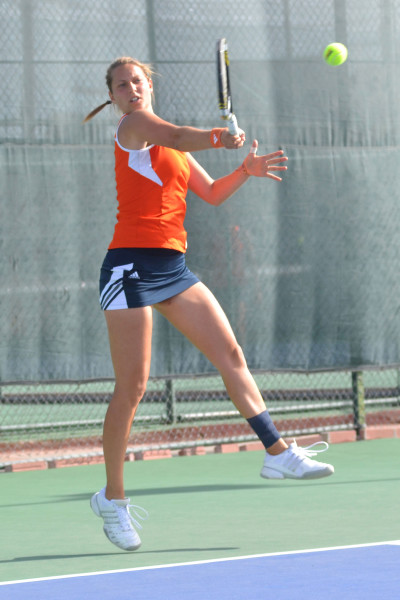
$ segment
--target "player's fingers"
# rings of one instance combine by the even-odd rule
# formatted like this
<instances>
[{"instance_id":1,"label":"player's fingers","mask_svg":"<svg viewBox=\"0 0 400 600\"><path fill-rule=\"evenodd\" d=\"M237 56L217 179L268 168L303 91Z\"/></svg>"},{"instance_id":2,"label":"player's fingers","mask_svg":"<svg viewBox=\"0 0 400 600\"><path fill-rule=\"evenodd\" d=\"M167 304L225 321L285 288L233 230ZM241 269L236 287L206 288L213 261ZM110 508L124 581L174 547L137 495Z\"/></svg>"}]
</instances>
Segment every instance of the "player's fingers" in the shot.
<instances>
[{"instance_id":1,"label":"player's fingers","mask_svg":"<svg viewBox=\"0 0 400 600\"><path fill-rule=\"evenodd\" d=\"M275 159L273 158L280 156L281 158L284 153L283 149L279 151L276 151L276 152L265 155L266 160ZM284 157L280 160L288 160L288 158L286 157Z\"/></svg>"},{"instance_id":2,"label":"player's fingers","mask_svg":"<svg viewBox=\"0 0 400 600\"><path fill-rule=\"evenodd\" d=\"M252 154L256 155L258 147L258 142L255 138L252 143L252 145L250 149L249 153Z\"/></svg>"},{"instance_id":3,"label":"player's fingers","mask_svg":"<svg viewBox=\"0 0 400 600\"><path fill-rule=\"evenodd\" d=\"M226 149L237 149L242 147L244 143L242 140L239 140L225 146Z\"/></svg>"},{"instance_id":4,"label":"player's fingers","mask_svg":"<svg viewBox=\"0 0 400 600\"><path fill-rule=\"evenodd\" d=\"M275 164L283 162L287 162L288 160L288 158L286 157L281 157L277 158L267 159L267 163L270 164Z\"/></svg>"},{"instance_id":5,"label":"player's fingers","mask_svg":"<svg viewBox=\"0 0 400 600\"><path fill-rule=\"evenodd\" d=\"M270 178L276 181L282 181L282 178L278 176L272 174L268 172L266 173L266 177Z\"/></svg>"},{"instance_id":6,"label":"player's fingers","mask_svg":"<svg viewBox=\"0 0 400 600\"><path fill-rule=\"evenodd\" d=\"M287 167L283 165L278 164L282 162L283 161L276 160L274 161L268 161L267 163L268 167L272 167L278 165L284 167L286 170L287 168Z\"/></svg>"}]
</instances>

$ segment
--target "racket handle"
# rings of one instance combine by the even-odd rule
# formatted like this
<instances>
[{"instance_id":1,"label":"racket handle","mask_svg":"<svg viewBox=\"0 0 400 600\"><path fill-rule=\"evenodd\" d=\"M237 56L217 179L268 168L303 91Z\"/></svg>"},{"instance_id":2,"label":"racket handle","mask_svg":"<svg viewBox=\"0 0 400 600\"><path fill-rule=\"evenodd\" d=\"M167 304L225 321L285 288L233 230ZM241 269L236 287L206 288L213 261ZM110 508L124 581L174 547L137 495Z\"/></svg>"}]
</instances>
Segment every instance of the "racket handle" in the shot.
<instances>
[{"instance_id":1,"label":"racket handle","mask_svg":"<svg viewBox=\"0 0 400 600\"><path fill-rule=\"evenodd\" d=\"M230 134L233 135L237 135L239 131L239 130L236 117L234 114L231 114L227 120L228 129Z\"/></svg>"}]
</instances>

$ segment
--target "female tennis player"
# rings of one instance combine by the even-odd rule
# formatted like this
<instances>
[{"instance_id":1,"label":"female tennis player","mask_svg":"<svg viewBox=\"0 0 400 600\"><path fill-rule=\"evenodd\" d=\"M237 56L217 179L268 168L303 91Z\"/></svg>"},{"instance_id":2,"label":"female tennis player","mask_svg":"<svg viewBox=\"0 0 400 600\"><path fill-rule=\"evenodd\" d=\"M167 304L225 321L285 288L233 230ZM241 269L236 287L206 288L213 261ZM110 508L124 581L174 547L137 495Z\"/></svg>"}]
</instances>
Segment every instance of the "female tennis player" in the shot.
<instances>
[{"instance_id":1,"label":"female tennis player","mask_svg":"<svg viewBox=\"0 0 400 600\"><path fill-rule=\"evenodd\" d=\"M107 484L91 498L91 506L96 515L104 519L104 533L112 543L125 550L135 550L142 544L136 529L142 529L138 521L143 515L125 496L123 471L128 439L136 409L145 391L150 369L152 326L152 308L156 309L200 350L219 371L233 403L264 444L266 451L261 477L277 479L291 478L299 479L324 477L333 474L333 466L312 460L317 451L298 447L295 442L288 446L280 435L271 419L227 318L213 294L185 265L186 233L183 225L186 208L185 195L189 189L206 202L218 207L233 194L252 176L282 181L277 173L286 170L287 157L280 151L257 157L257 140L253 141L251 149L244 161L235 171L214 181L192 156L190 152L216 148L236 149L243 146L246 134L231 135L226 128L203 130L187 126L177 126L163 120L154 113L152 106L153 83L151 67L129 57L121 57L109 66L106 77L110 100L90 113L85 120L89 119L107 104L112 103L123 113L115 134L115 163L118 211L114 234L101 269L100 282L100 302L105 315L115 376L115 388L104 422L103 444Z\"/></svg>"}]
</instances>

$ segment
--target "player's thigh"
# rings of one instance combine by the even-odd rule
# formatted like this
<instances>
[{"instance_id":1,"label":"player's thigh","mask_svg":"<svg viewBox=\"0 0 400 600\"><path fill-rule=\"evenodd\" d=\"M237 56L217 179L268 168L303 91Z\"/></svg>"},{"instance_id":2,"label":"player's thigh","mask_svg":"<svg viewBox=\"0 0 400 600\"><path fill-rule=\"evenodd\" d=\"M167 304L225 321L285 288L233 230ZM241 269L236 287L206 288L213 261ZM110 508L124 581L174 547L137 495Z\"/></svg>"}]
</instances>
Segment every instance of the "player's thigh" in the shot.
<instances>
[{"instance_id":1,"label":"player's thigh","mask_svg":"<svg viewBox=\"0 0 400 600\"><path fill-rule=\"evenodd\" d=\"M243 363L243 357L228 319L221 306L208 288L200 282L181 293L154 306L164 316L186 337L218 368L223 367L227 361L231 362Z\"/></svg>"},{"instance_id":2,"label":"player's thigh","mask_svg":"<svg viewBox=\"0 0 400 600\"><path fill-rule=\"evenodd\" d=\"M104 311L108 330L111 356L115 373L117 386L145 386L149 375L151 356L152 316L152 307L147 307Z\"/></svg>"}]
</instances>

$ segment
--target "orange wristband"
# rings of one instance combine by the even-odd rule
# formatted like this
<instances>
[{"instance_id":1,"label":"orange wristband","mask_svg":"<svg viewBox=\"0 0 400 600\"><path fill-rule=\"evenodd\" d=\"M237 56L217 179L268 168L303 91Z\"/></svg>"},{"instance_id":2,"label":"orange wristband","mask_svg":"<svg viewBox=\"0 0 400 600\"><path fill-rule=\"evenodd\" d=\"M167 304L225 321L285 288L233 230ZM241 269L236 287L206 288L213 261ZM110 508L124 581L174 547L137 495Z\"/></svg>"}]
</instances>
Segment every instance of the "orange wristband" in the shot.
<instances>
[{"instance_id":1,"label":"orange wristband","mask_svg":"<svg viewBox=\"0 0 400 600\"><path fill-rule=\"evenodd\" d=\"M224 128L213 128L210 133L210 140L212 147L216 148L220 148L224 147L221 141L221 137L223 132L225 131Z\"/></svg>"}]
</instances>

